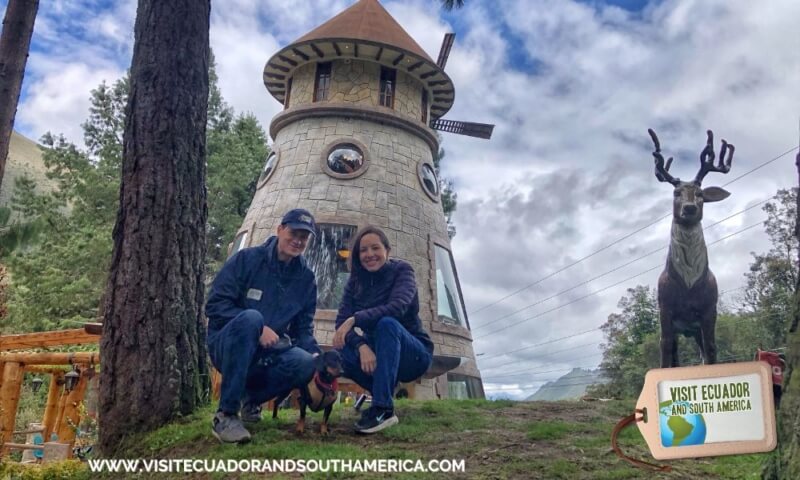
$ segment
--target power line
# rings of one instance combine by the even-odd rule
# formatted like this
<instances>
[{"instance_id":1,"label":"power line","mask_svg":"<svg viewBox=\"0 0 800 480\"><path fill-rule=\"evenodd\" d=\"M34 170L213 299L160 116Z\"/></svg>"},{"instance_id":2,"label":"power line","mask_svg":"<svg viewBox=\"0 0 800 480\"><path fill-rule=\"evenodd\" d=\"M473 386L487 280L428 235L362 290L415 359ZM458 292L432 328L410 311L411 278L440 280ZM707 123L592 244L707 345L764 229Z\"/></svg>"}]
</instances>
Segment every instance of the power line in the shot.
<instances>
[{"instance_id":1,"label":"power line","mask_svg":"<svg viewBox=\"0 0 800 480\"><path fill-rule=\"evenodd\" d=\"M469 313L470 314L475 314L499 303L517 294L550 278L598 254L648 228L656 224L672 215L671 212L666 215L630 233L571 263L539 279L534 282L511 293L495 301Z\"/></svg>"},{"instance_id":2,"label":"power line","mask_svg":"<svg viewBox=\"0 0 800 480\"><path fill-rule=\"evenodd\" d=\"M514 388L490 388L484 387L484 390L493 391L512 391L519 390L524 391L537 390L542 390L552 388L554 389L574 386L587 385L591 385L598 384L598 382L577 382L575 383L564 384L558 385L545 385L533 386L531 385Z\"/></svg>"},{"instance_id":3,"label":"power line","mask_svg":"<svg viewBox=\"0 0 800 480\"><path fill-rule=\"evenodd\" d=\"M537 318L592 296L619 285L651 271L663 267L661 263L657 265L630 277L598 290L592 292L576 299L538 314L503 327L486 334L473 338L476 340L487 336L496 334L507 329ZM761 225L763 221L758 222L726 236L707 244L707 247L745 232L746 231ZM591 330L589 331L599 330L600 327Z\"/></svg>"},{"instance_id":4,"label":"power line","mask_svg":"<svg viewBox=\"0 0 800 480\"><path fill-rule=\"evenodd\" d=\"M763 315L750 316L750 313L737 313L742 317L723 324L717 321L717 327L728 325L737 325L746 322L751 322L759 320L786 315L786 312L774 312ZM546 352L541 356L534 360L527 360L527 362L534 362L542 358L546 358L552 354L564 352L575 349L594 345L598 346L602 345L603 341L587 343L573 347L556 350L552 352ZM526 362L522 360L511 360L513 361L490 366L485 368L481 368L481 373L487 370L491 370L515 363ZM543 366L559 364L564 362L549 362L525 369L525 371L536 371ZM740 289L746 287L740 287L730 290L726 290L720 294ZM785 301L789 299L789 295L782 295ZM515 370L512 372L521 372L524 370Z\"/></svg>"},{"instance_id":5,"label":"power line","mask_svg":"<svg viewBox=\"0 0 800 480\"><path fill-rule=\"evenodd\" d=\"M487 359L496 358L503 356L509 355L541 345L555 343L559 341L588 333L602 329L598 327L593 329L580 332L551 340L537 344L526 346L518 349L489 356ZM747 321L752 321L769 318L786 314L786 312L774 312L774 313L761 316L761 315L753 317L746 317L732 321L731 324L738 324ZM493 369L514 363L519 363L519 360L513 360L502 364L487 367L487 369ZM579 347L572 347L570 348L554 352L546 352L549 353L556 353L576 348ZM785 299L788 299L789 295L784 295ZM603 342L594 342L594 344L599 344ZM591 343L585 345L593 345Z\"/></svg>"},{"instance_id":6,"label":"power line","mask_svg":"<svg viewBox=\"0 0 800 480\"><path fill-rule=\"evenodd\" d=\"M481 377L482 379L487 378L493 379L500 378L519 376L524 375L531 375L535 376L547 373L555 372L560 371L572 370L575 368L583 368L585 367L570 367L566 368L557 369L542 371L538 371L534 369L524 372L520 372L504 374L501 375ZM574 358L574 360L589 358L604 355L605 352L600 352L593 354ZM562 364L565 362L556 362L549 365L558 364ZM587 366L586 368L596 368L596 366Z\"/></svg>"},{"instance_id":7,"label":"power line","mask_svg":"<svg viewBox=\"0 0 800 480\"><path fill-rule=\"evenodd\" d=\"M473 333L476 331L489 326L496 322L512 316L534 306L544 303L565 293L569 292L593 281L599 279L661 251L668 248L668 244L643 255L637 258L598 275L559 292L548 297L537 301L508 314L485 323L472 329ZM703 228L704 232L726 221L772 200L776 197L773 195L744 209L730 215Z\"/></svg>"},{"instance_id":8,"label":"power line","mask_svg":"<svg viewBox=\"0 0 800 480\"><path fill-rule=\"evenodd\" d=\"M737 325L742 324L745 322L752 322L785 315L785 312L774 312L769 314L753 316L747 316L727 322L727 325ZM543 366L557 364L566 362L551 362L546 364L538 365L530 369L526 370L526 372L538 372ZM493 369L513 363L519 363L519 360L514 360L502 364L486 368ZM556 353L576 348L578 347L572 347L572 348L554 352L547 352L550 353ZM591 357L589 356L585 357L580 357L571 360L574 360ZM784 295L784 299L788 299L790 295ZM482 377L483 378L498 378L501 376L495 377ZM520 369L513 372L522 372ZM573 368L583 368L581 367L570 367ZM601 343L593 343L598 345ZM569 369L561 369L565 371Z\"/></svg>"},{"instance_id":9,"label":"power line","mask_svg":"<svg viewBox=\"0 0 800 480\"><path fill-rule=\"evenodd\" d=\"M754 172L776 161L784 156L789 154L800 147L800 145L794 146L780 155L760 164L752 169L742 174L721 186L724 187L729 185Z\"/></svg>"},{"instance_id":10,"label":"power line","mask_svg":"<svg viewBox=\"0 0 800 480\"><path fill-rule=\"evenodd\" d=\"M514 350L484 357L484 360L501 356L507 355L539 346L554 343L570 338L576 337L584 334L589 333L600 330L600 327L596 327L591 329L550 340L531 345Z\"/></svg>"},{"instance_id":11,"label":"power line","mask_svg":"<svg viewBox=\"0 0 800 480\"><path fill-rule=\"evenodd\" d=\"M604 341L592 342L550 352L545 352L540 358L545 358L553 354L585 347L590 346L600 346ZM481 369L482 371L495 369L514 363L519 363L519 360L512 360L512 361L497 365L487 367ZM731 292L747 288L747 285L721 291L719 294L720 297ZM776 312L775 315L783 313ZM765 318L763 317L755 317L758 318ZM766 317L772 316L771 314Z\"/></svg>"},{"instance_id":12,"label":"power line","mask_svg":"<svg viewBox=\"0 0 800 480\"><path fill-rule=\"evenodd\" d=\"M557 381L558 377L553 379L545 380L541 380L544 384L537 386L527 386L515 388L498 388L484 387L484 390L495 391L509 391L520 390L524 391L536 389L540 390L560 388L574 386L603 384L597 381L568 383L557 385L546 385L547 382ZM720 359L724 361L729 360L747 360L752 357L749 355L731 355ZM595 377L595 375L578 375L569 378L570 380L589 377ZM699 361L690 363L684 366L694 366L699 365L703 362ZM776 347L774 350L780 349L786 347ZM589 368L587 367L573 367L576 368ZM487 382L491 384L495 382ZM534 380L538 382L539 380Z\"/></svg>"},{"instance_id":13,"label":"power line","mask_svg":"<svg viewBox=\"0 0 800 480\"><path fill-rule=\"evenodd\" d=\"M608 275L643 259L658 252L668 247L659 247L659 248L648 253L624 264L622 264L610 270L575 285L567 289L563 290L548 297L544 298L506 315L489 321L484 324L472 329L473 332L490 326L494 323L514 315L530 308L541 304L578 288Z\"/></svg>"},{"instance_id":14,"label":"power line","mask_svg":"<svg viewBox=\"0 0 800 480\"><path fill-rule=\"evenodd\" d=\"M577 368L595 369L600 370L599 375L602 375L602 368L598 365L587 365L583 366L578 366L559 369L555 369L544 371L531 373L530 376L536 376L548 373L563 371L571 371ZM512 377L518 377L528 375L525 373L515 373L517 374L500 375L496 376L482 377L482 379L488 383L499 383L488 379L496 379ZM735 359L749 358L745 355L728 355L718 359L718 362ZM570 379L580 378L597 377L599 373L592 373L590 374L585 374L572 376ZM681 366L690 366L702 364L702 361L696 361ZM538 380L531 380L534 381L551 381L558 380L559 377L555 378ZM587 358L604 354L604 352L599 352L601 353L579 358Z\"/></svg>"},{"instance_id":15,"label":"power line","mask_svg":"<svg viewBox=\"0 0 800 480\"><path fill-rule=\"evenodd\" d=\"M747 288L747 285L743 285L745 286L736 287L736 288L729 289L719 292L719 295L722 296L723 294L727 294L734 291L741 290Z\"/></svg>"},{"instance_id":16,"label":"power line","mask_svg":"<svg viewBox=\"0 0 800 480\"><path fill-rule=\"evenodd\" d=\"M526 390L536 388L542 390L550 388L559 388L571 386L589 385L598 384L602 383L598 381L583 381L564 383L557 385L552 385L542 384L537 387L530 385L520 387L518 388L522 390ZM513 390L513 388L497 388L493 389L489 388L489 390ZM572 380L586 377L570 377L569 380ZM553 379L545 382L553 382L559 379ZM487 389L486 387L483 388Z\"/></svg>"},{"instance_id":17,"label":"power line","mask_svg":"<svg viewBox=\"0 0 800 480\"><path fill-rule=\"evenodd\" d=\"M495 376L482 376L483 379L491 379L511 377L527 375L539 375L545 373L549 373L557 371L564 371L571 370L575 368L599 368L599 366L572 367L560 369L541 371L541 367L548 365L561 364L566 362L550 362L527 370L524 372L521 370L510 372ZM738 325L747 322L752 322L769 318L785 315L785 312L773 312L773 313L751 317L745 317L730 321L726 325ZM570 360L575 360L594 357L595 356L602 355L606 352L598 352L600 353L575 358ZM729 356L718 359L723 361L737 356L733 356ZM695 365L701 362L689 364ZM779 349L784 347L775 347ZM519 362L510 362L514 364ZM574 379L580 376L575 376Z\"/></svg>"},{"instance_id":18,"label":"power line","mask_svg":"<svg viewBox=\"0 0 800 480\"><path fill-rule=\"evenodd\" d=\"M588 365L584 366L577 366L560 369L556 369L545 371L532 373L532 375L537 375L554 372L572 370L576 368L598 369L602 370L601 365ZM516 373L514 374L482 377L482 379L495 379L500 378L522 376L527 374L524 373ZM719 358L718 361L723 361L731 359L731 358L746 357L746 355L730 355ZM576 376L570 378L575 378L595 376L594 374L588 374L584 375ZM683 366L690 366L702 363L701 361L695 361ZM581 358L586 358L603 354L604 352L601 353ZM488 381L488 383L497 383L492 381ZM555 379L545 380L544 381L549 381ZM782 348L781 346L776 348Z\"/></svg>"},{"instance_id":19,"label":"power line","mask_svg":"<svg viewBox=\"0 0 800 480\"><path fill-rule=\"evenodd\" d=\"M508 325L486 334L474 337L474 341L500 332L526 322L540 317L546 314L551 313L565 307L578 302L592 296L619 285L627 282L637 277L663 267L664 266L660 263L648 269L603 288L592 292L573 300L537 314L533 316ZM600 330L600 327L598 327L588 331Z\"/></svg>"},{"instance_id":20,"label":"power line","mask_svg":"<svg viewBox=\"0 0 800 480\"><path fill-rule=\"evenodd\" d=\"M774 312L770 314L762 315L753 317L746 314L738 313L744 317L729 322L728 325L735 325L740 324L746 321L753 321L786 315L786 312ZM527 362L535 362L542 358L546 358L554 354L577 349L589 346L601 346L603 342L602 340L598 342L596 341L550 352L545 352L535 360L530 360ZM550 362L536 365L536 366L504 373L504 375L520 372L525 372L536 371L543 366L549 365L562 364L566 362ZM524 362L520 360L511 360L511 361L496 365L480 368L481 372L485 372L488 370L493 370L507 365ZM740 290L747 287L745 286L723 291L719 293L720 296L731 291ZM574 360L587 357L570 358L570 360ZM496 378L494 377L487 377L482 374L482 378Z\"/></svg>"},{"instance_id":21,"label":"power line","mask_svg":"<svg viewBox=\"0 0 800 480\"><path fill-rule=\"evenodd\" d=\"M468 314L474 314L484 310L501 302L566 270L596 255L621 242L658 223L672 215L671 210L669 213L630 233L571 263L499 299L475 310L468 312ZM776 161L794 151L799 146L794 146L781 154L761 164L724 184L723 187L729 185L754 172Z\"/></svg>"},{"instance_id":22,"label":"power line","mask_svg":"<svg viewBox=\"0 0 800 480\"><path fill-rule=\"evenodd\" d=\"M592 342L585 344L580 345L567 348L550 352L544 352L541 358L545 358L553 354L576 349L588 346L599 346L602 342ZM513 361L505 364L496 365L494 366L486 367L486 370L494 369L512 363L519 363L519 361ZM485 369L481 369L482 371Z\"/></svg>"}]
</instances>

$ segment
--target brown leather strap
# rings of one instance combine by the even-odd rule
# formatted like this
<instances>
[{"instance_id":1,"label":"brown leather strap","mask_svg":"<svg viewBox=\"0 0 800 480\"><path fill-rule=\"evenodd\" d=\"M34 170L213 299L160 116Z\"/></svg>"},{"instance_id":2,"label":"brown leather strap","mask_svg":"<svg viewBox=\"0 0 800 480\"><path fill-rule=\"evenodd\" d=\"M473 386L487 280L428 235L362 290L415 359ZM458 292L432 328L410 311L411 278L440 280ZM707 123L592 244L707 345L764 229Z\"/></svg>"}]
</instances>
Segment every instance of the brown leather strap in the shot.
<instances>
[{"instance_id":1,"label":"brown leather strap","mask_svg":"<svg viewBox=\"0 0 800 480\"><path fill-rule=\"evenodd\" d=\"M647 462L630 457L624 454L618 445L617 438L620 432L626 427L636 422L644 420L644 416L638 417L637 418L636 413L644 415L645 411L637 408L634 413L620 420L613 429L611 436L611 444L614 451L619 457L636 467L640 468L666 472L671 471L671 466L665 465L659 465Z\"/></svg>"}]
</instances>

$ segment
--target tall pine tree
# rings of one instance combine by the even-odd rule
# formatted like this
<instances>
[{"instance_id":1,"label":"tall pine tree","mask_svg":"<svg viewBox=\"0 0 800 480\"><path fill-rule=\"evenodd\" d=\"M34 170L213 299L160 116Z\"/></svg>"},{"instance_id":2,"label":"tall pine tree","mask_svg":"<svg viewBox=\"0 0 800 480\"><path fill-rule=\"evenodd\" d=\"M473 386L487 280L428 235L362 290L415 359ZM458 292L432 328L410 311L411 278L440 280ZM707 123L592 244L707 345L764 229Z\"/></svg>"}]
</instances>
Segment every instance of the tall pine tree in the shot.
<instances>
[{"instance_id":1,"label":"tall pine tree","mask_svg":"<svg viewBox=\"0 0 800 480\"><path fill-rule=\"evenodd\" d=\"M191 413L200 403L208 383L204 324L203 326L205 229L207 215L205 174L208 89L210 0L139 0L124 136L120 203L113 235L114 241L108 283L104 294L100 384L100 449L110 455L130 433L153 430L179 415Z\"/></svg>"}]
</instances>

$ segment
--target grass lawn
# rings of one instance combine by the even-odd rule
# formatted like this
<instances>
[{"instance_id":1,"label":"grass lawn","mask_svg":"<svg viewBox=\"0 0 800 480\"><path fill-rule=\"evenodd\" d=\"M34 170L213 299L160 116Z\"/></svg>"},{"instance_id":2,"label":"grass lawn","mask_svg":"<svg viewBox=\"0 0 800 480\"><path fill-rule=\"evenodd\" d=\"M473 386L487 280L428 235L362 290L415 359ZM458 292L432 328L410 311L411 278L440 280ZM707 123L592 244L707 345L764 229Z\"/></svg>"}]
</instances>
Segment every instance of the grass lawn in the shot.
<instances>
[{"instance_id":1,"label":"grass lawn","mask_svg":"<svg viewBox=\"0 0 800 480\"><path fill-rule=\"evenodd\" d=\"M309 414L304 435L298 437L293 430L298 412L284 409L274 422L266 412L263 422L250 428L254 440L245 445L221 445L210 433L212 406L146 435L128 439L115 458L180 459L342 459L397 459L422 460L423 464L432 459L464 460L465 471L461 473L317 473L273 475L269 478L420 478L522 479L585 478L589 479L670 478L692 479L709 478L742 479L759 478L763 455L752 455L671 461L672 473L658 473L635 468L618 458L610 448L610 432L617 421L633 410L633 401L595 402L560 402L462 401L405 401L397 402L396 408L400 421L398 425L372 436L355 435L350 428L358 414L345 406L335 409L331 419L331 435L322 438L317 432L321 414ZM90 474L85 464L70 462L47 469L0 463L0 478L98 478L98 474ZM628 455L651 461L645 444L636 427L629 427L620 434L620 445ZM264 478L262 474L230 473L198 474L154 473L152 478ZM120 478L120 474L107 474L105 478ZM143 474L135 478L150 478Z\"/></svg>"}]
</instances>

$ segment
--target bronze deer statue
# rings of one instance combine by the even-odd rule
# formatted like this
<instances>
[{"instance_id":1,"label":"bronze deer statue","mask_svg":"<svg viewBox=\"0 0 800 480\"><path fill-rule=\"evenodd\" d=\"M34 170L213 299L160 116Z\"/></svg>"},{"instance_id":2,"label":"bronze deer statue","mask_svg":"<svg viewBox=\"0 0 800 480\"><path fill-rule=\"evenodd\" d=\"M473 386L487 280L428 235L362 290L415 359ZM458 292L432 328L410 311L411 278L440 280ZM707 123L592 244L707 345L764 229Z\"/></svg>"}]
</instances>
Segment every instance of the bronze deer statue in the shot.
<instances>
[{"instance_id":1,"label":"bronze deer statue","mask_svg":"<svg viewBox=\"0 0 800 480\"><path fill-rule=\"evenodd\" d=\"M708 265L708 257L701 224L704 203L721 201L729 196L729 192L719 187L700 188L706 173L717 172L727 174L730 170L735 147L723 140L718 164L714 165L713 131L707 130L707 143L700 155L700 169L693 181L684 182L669 173L672 157L665 162L661 152L660 144L655 132L649 128L649 133L654 143L655 175L658 181L673 184L673 216L670 245L665 268L659 278L657 291L661 329L661 368L678 367L677 334L694 338L700 349L705 364L716 364L715 322L716 324L718 291L716 280Z\"/></svg>"}]
</instances>

